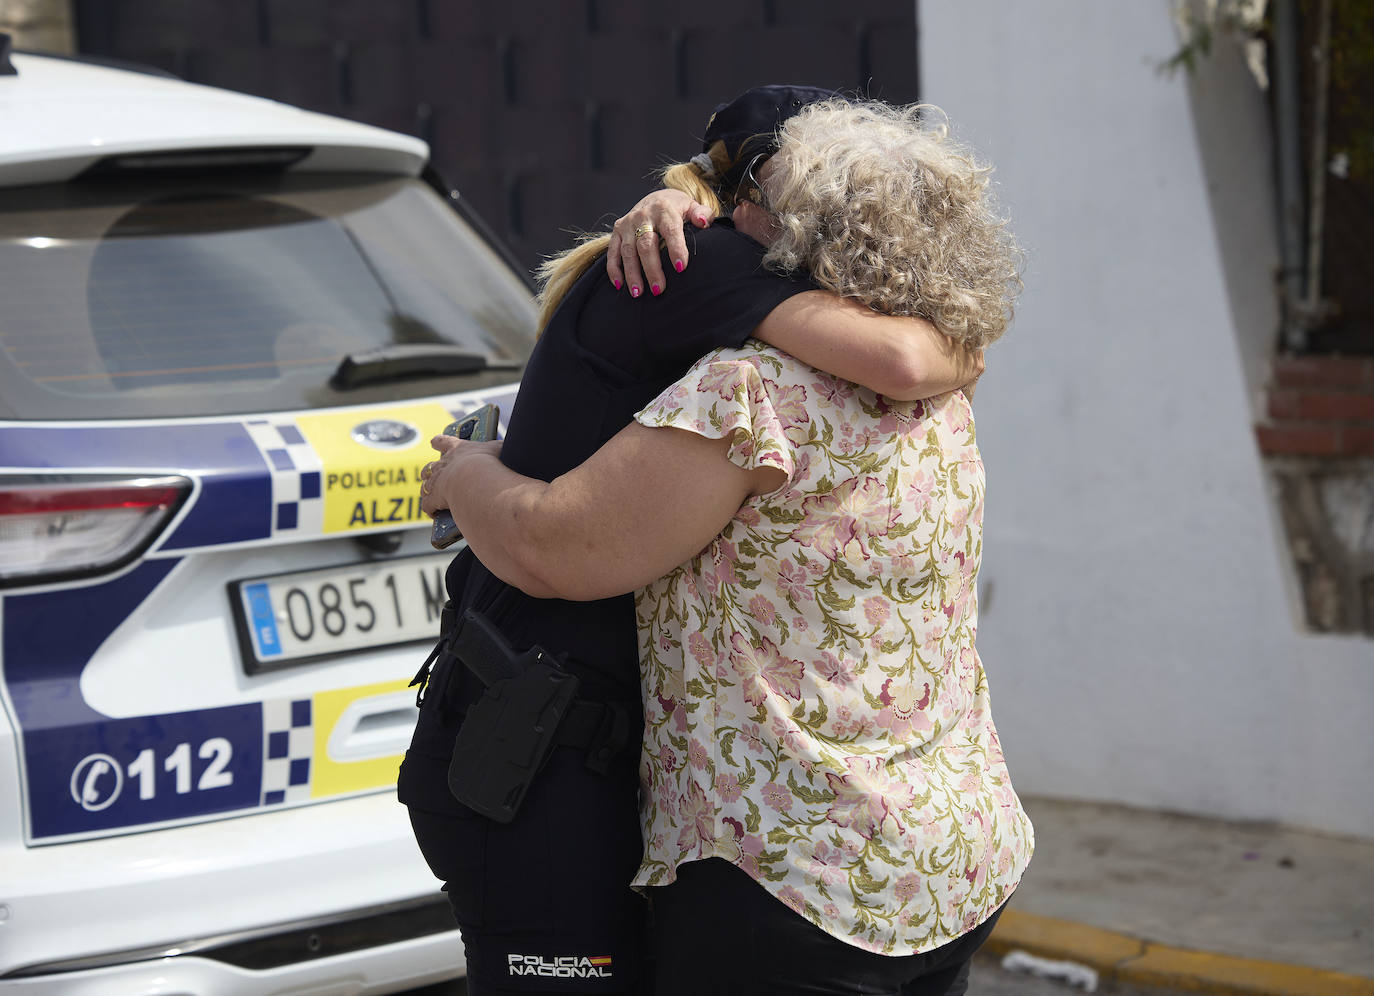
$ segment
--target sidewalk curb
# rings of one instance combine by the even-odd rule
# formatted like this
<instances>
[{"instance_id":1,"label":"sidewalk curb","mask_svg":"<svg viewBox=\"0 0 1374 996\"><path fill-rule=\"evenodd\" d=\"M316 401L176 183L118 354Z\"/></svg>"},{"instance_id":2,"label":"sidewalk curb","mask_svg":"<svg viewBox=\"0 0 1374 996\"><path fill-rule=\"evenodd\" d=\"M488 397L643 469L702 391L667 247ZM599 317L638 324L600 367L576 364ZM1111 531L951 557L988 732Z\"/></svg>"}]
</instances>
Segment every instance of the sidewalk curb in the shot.
<instances>
[{"instance_id":1,"label":"sidewalk curb","mask_svg":"<svg viewBox=\"0 0 1374 996\"><path fill-rule=\"evenodd\" d=\"M1286 963L1264 961L1172 947L1078 923L1009 909L1003 914L982 950L999 956L1018 949L1042 957L1076 962L1093 968L1102 979L1147 986L1169 986L1181 990L1249 996L1374 996L1374 979Z\"/></svg>"}]
</instances>

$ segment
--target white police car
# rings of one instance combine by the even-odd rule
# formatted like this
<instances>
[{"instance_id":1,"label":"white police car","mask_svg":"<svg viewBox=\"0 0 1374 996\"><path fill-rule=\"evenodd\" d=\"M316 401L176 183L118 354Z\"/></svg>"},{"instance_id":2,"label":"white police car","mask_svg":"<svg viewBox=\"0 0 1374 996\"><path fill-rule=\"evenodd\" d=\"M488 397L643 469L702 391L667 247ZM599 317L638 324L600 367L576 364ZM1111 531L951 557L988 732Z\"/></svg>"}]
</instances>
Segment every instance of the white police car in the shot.
<instances>
[{"instance_id":1,"label":"white police car","mask_svg":"<svg viewBox=\"0 0 1374 996\"><path fill-rule=\"evenodd\" d=\"M414 139L226 91L54 57L0 57L0 788L0 991L63 993L390 993L462 974L461 946L392 788L416 713L408 682L435 636L447 554L434 553L415 495L431 434L487 400L508 409L534 334L530 288L426 169L427 147Z\"/></svg>"}]
</instances>

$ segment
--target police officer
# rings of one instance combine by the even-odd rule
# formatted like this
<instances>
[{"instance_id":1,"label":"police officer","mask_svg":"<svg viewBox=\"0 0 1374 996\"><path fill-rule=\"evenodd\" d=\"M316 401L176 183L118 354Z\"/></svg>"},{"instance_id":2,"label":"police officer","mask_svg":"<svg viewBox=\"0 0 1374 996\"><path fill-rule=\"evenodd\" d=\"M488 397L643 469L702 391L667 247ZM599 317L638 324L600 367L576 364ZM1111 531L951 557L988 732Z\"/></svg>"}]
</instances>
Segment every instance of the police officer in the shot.
<instances>
[{"instance_id":1,"label":"police officer","mask_svg":"<svg viewBox=\"0 0 1374 996\"><path fill-rule=\"evenodd\" d=\"M578 603L532 598L498 580L466 549L451 564L446 577L450 606L440 644L419 675L421 715L397 785L422 852L446 891L463 936L472 996L511 992L642 992L646 905L628 886L642 856L636 799L641 720L633 596ZM761 268L762 247L723 221L693 232L692 264L674 278L671 295L618 293L601 269L605 261L563 260L584 269L548 320L525 372L501 452L503 463L522 474L548 481L582 463L701 356L716 347L741 344L779 303L815 287L804 279L780 277ZM728 208L754 159L775 147L777 125L808 102L835 95L813 87L759 87L716 109L703 142L705 174Z\"/></svg>"}]
</instances>

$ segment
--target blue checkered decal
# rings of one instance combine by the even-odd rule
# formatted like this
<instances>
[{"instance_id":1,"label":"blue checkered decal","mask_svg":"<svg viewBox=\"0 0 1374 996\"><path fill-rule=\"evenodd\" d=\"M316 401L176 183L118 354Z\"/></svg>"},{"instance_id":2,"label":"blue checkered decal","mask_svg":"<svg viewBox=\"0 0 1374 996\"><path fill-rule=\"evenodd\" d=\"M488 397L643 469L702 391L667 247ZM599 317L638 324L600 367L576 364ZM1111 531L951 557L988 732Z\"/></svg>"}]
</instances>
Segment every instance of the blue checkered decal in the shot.
<instances>
[{"instance_id":1,"label":"blue checkered decal","mask_svg":"<svg viewBox=\"0 0 1374 996\"><path fill-rule=\"evenodd\" d=\"M264 754L261 804L266 806L309 800L310 796L310 772L314 741L311 699L296 700L276 700L263 703Z\"/></svg>"},{"instance_id":2,"label":"blue checkered decal","mask_svg":"<svg viewBox=\"0 0 1374 996\"><path fill-rule=\"evenodd\" d=\"M245 423L249 434L266 460L271 471L273 498L272 534L317 533L322 529L324 513L321 464L316 454L295 424L256 418Z\"/></svg>"}]
</instances>

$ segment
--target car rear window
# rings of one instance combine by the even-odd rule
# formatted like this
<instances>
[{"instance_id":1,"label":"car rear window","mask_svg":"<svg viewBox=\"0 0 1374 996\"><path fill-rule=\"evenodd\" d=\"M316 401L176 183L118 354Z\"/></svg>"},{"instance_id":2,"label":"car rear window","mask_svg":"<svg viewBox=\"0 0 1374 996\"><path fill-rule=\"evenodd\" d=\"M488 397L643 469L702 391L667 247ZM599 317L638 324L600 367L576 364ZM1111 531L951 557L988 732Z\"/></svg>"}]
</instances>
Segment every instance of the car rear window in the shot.
<instances>
[{"instance_id":1,"label":"car rear window","mask_svg":"<svg viewBox=\"0 0 1374 996\"><path fill-rule=\"evenodd\" d=\"M0 415L17 419L79 419L228 414L407 398L510 382L533 343L534 312L529 288L461 217L424 183L406 177L284 174L111 178L0 190ZM503 369L401 381L349 391L330 387L330 378L344 356L391 344L451 344L484 356Z\"/></svg>"}]
</instances>

